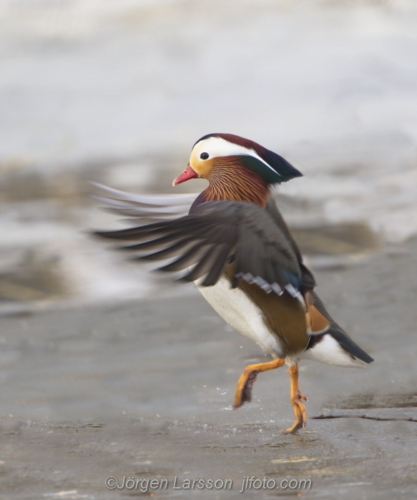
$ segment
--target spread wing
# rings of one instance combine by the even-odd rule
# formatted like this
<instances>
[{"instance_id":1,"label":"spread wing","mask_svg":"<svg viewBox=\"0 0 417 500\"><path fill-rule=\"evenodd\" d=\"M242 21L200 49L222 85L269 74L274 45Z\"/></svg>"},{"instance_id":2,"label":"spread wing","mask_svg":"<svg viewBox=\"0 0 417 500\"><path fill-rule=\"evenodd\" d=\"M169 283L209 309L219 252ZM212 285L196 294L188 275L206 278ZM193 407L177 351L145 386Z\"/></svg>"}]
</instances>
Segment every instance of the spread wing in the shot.
<instances>
[{"instance_id":1,"label":"spread wing","mask_svg":"<svg viewBox=\"0 0 417 500\"><path fill-rule=\"evenodd\" d=\"M122 248L137 253L135 259L156 260L172 258L173 260L158 269L165 271L186 271L180 280L191 281L201 279L198 285L207 286L213 285L218 281L227 265L234 265L232 287L236 287L240 279L256 284L268 293L273 292L280 295L286 290L293 296L299 296L302 283L302 273L297 255L285 234L267 211L252 203L228 201L202 203L193 213L176 219L164 220L127 229L112 231L97 231L96 235L107 238L127 240L135 242ZM150 215L146 212L145 219Z\"/></svg>"},{"instance_id":2,"label":"spread wing","mask_svg":"<svg viewBox=\"0 0 417 500\"><path fill-rule=\"evenodd\" d=\"M111 188L98 183L92 182L91 184L98 188L107 197L94 195L93 198L105 204L111 211L121 215L125 215L132 219L138 219L141 224L174 218L187 214L189 210L190 204L194 201L198 194L163 194L159 195L147 194L135 194Z\"/></svg>"}]
</instances>

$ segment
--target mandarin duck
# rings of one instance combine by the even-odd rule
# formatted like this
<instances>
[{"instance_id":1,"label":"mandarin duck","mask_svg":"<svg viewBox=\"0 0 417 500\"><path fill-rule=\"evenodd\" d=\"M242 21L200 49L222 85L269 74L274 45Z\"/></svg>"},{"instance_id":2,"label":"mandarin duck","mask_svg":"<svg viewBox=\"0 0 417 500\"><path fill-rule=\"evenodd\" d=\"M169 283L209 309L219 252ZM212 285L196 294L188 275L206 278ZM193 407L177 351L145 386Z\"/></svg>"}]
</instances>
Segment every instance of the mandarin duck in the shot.
<instances>
[{"instance_id":1,"label":"mandarin duck","mask_svg":"<svg viewBox=\"0 0 417 500\"><path fill-rule=\"evenodd\" d=\"M193 146L188 166L173 182L173 186L191 179L202 178L209 182L208 187L194 199L195 195L135 195L100 186L111 198L99 198L118 212L139 219L139 226L115 231L98 231L94 233L101 237L134 241L123 248L139 253L135 258L147 260L174 259L158 269L171 272L184 271L179 280L196 283L198 289L219 315L236 330L253 340L272 357L271 361L246 366L237 383L233 404L234 409L251 400L253 382L259 373L287 365L290 378L290 397L295 417L294 423L282 433L294 433L306 425L307 417L304 401L306 397L299 392L298 375L298 360L309 359L346 367L362 367L374 360L360 348L332 318L315 291L315 281L312 273L305 265L299 250L271 195L271 186L303 175L279 155L250 140L232 134L214 133L202 137ZM192 201L188 215L179 216Z\"/></svg>"}]
</instances>

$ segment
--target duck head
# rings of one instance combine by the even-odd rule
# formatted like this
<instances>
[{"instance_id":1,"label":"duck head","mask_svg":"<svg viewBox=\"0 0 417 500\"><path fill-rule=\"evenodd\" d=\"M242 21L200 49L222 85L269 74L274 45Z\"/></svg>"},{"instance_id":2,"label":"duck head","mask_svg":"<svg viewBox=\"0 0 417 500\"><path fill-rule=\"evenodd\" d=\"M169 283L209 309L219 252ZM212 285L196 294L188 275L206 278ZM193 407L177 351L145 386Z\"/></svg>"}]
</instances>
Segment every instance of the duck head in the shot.
<instances>
[{"instance_id":1,"label":"duck head","mask_svg":"<svg viewBox=\"0 0 417 500\"><path fill-rule=\"evenodd\" d=\"M192 150L188 166L173 182L173 186L193 178L206 178L209 182L218 181L230 182L234 175L236 179L254 172L261 182L270 185L287 181L302 174L279 155L250 140L232 134L214 133L204 136L195 143Z\"/></svg>"}]
</instances>

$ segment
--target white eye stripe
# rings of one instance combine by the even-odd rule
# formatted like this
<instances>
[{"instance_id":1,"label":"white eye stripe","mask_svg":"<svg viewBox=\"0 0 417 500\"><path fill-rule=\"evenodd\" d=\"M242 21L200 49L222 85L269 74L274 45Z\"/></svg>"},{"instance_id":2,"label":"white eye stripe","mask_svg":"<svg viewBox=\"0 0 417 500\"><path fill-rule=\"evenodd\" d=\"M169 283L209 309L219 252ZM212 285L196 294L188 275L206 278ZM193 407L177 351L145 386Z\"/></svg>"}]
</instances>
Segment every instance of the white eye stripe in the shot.
<instances>
[{"instance_id":1,"label":"white eye stripe","mask_svg":"<svg viewBox=\"0 0 417 500\"><path fill-rule=\"evenodd\" d=\"M227 156L237 156L241 155L252 156L260 161L276 174L276 171L252 149L249 149L237 144L228 141L220 137L209 137L209 138L201 141L194 146L192 154L196 154L198 159L203 152L209 153L209 158Z\"/></svg>"}]
</instances>

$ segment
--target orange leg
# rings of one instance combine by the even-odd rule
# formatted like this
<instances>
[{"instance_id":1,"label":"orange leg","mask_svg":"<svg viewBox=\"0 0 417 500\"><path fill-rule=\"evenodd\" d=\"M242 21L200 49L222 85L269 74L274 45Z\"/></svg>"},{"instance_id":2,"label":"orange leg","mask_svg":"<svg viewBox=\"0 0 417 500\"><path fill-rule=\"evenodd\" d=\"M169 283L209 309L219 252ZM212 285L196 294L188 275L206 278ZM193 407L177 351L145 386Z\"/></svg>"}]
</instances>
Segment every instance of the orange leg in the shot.
<instances>
[{"instance_id":1,"label":"orange leg","mask_svg":"<svg viewBox=\"0 0 417 500\"><path fill-rule=\"evenodd\" d=\"M258 373L278 368L285 363L285 359L278 358L268 362L250 365L246 366L239 379L236 387L233 406L234 409L239 408L243 403L251 401L252 387Z\"/></svg>"},{"instance_id":2,"label":"orange leg","mask_svg":"<svg viewBox=\"0 0 417 500\"><path fill-rule=\"evenodd\" d=\"M306 426L307 419L307 415L305 406L302 400L307 400L306 396L305 396L299 392L298 381L298 364L293 364L295 365L290 366L288 370L290 377L290 396L291 402L293 406L295 418L294 424L289 428L280 432L283 434L290 434L294 433L301 428Z\"/></svg>"}]
</instances>

